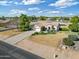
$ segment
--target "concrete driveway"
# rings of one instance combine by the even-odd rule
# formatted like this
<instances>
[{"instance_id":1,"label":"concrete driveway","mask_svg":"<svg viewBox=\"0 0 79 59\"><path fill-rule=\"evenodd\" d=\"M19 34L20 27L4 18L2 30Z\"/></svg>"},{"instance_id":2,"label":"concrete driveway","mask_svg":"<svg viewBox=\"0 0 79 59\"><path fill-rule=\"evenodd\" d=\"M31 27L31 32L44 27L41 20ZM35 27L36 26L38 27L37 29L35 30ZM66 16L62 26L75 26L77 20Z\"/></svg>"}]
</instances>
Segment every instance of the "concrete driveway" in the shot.
<instances>
[{"instance_id":1,"label":"concrete driveway","mask_svg":"<svg viewBox=\"0 0 79 59\"><path fill-rule=\"evenodd\" d=\"M26 31L28 32L24 32L20 34L13 36L5 40L1 39L0 40L4 42L8 43L12 45L14 45L25 38L27 38L35 32L33 31Z\"/></svg>"}]
</instances>

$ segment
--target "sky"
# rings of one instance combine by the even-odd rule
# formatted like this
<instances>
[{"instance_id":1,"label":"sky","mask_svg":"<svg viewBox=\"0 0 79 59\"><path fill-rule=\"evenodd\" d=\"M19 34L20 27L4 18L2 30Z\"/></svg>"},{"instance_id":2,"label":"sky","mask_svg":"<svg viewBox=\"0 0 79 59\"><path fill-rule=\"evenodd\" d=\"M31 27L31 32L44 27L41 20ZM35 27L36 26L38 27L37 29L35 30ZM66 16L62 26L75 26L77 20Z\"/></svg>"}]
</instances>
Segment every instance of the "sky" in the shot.
<instances>
[{"instance_id":1,"label":"sky","mask_svg":"<svg viewBox=\"0 0 79 59\"><path fill-rule=\"evenodd\" d=\"M79 15L79 0L0 0L0 16L19 16L20 14L24 14L32 16L32 15L39 16L68 16Z\"/></svg>"}]
</instances>

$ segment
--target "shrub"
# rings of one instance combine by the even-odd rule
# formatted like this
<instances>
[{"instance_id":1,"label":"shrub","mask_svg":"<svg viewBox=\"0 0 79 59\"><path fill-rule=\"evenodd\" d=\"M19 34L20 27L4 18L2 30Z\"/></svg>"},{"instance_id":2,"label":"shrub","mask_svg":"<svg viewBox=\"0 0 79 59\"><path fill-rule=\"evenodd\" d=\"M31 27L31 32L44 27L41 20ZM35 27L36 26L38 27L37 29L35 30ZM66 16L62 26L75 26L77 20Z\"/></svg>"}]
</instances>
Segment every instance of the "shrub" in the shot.
<instances>
[{"instance_id":1,"label":"shrub","mask_svg":"<svg viewBox=\"0 0 79 59\"><path fill-rule=\"evenodd\" d=\"M55 34L56 32L54 29L49 32L47 33L51 34Z\"/></svg>"},{"instance_id":2,"label":"shrub","mask_svg":"<svg viewBox=\"0 0 79 59\"><path fill-rule=\"evenodd\" d=\"M68 35L68 38L72 40L77 41L78 39L77 35Z\"/></svg>"},{"instance_id":3,"label":"shrub","mask_svg":"<svg viewBox=\"0 0 79 59\"><path fill-rule=\"evenodd\" d=\"M46 30L45 26L42 26L41 29L41 31L46 31Z\"/></svg>"},{"instance_id":4,"label":"shrub","mask_svg":"<svg viewBox=\"0 0 79 59\"><path fill-rule=\"evenodd\" d=\"M66 38L64 38L63 41L64 44L68 46L73 46L75 43L74 44L73 40Z\"/></svg>"},{"instance_id":5,"label":"shrub","mask_svg":"<svg viewBox=\"0 0 79 59\"><path fill-rule=\"evenodd\" d=\"M60 28L61 31L69 31L69 29L67 28Z\"/></svg>"},{"instance_id":6,"label":"shrub","mask_svg":"<svg viewBox=\"0 0 79 59\"><path fill-rule=\"evenodd\" d=\"M47 34L47 32L41 31L40 34Z\"/></svg>"},{"instance_id":7,"label":"shrub","mask_svg":"<svg viewBox=\"0 0 79 59\"><path fill-rule=\"evenodd\" d=\"M32 36L35 35L41 35L39 34L44 35L48 33L42 31L40 32L36 32L32 34Z\"/></svg>"},{"instance_id":8,"label":"shrub","mask_svg":"<svg viewBox=\"0 0 79 59\"><path fill-rule=\"evenodd\" d=\"M79 36L79 31L78 34Z\"/></svg>"},{"instance_id":9,"label":"shrub","mask_svg":"<svg viewBox=\"0 0 79 59\"><path fill-rule=\"evenodd\" d=\"M54 30L50 30L52 31L46 31L36 32L32 34L32 36L35 35L42 35L51 34L55 34L57 32ZM44 31L44 28L43 29Z\"/></svg>"},{"instance_id":10,"label":"shrub","mask_svg":"<svg viewBox=\"0 0 79 59\"><path fill-rule=\"evenodd\" d=\"M38 35L40 33L36 32L31 35L33 36L34 35Z\"/></svg>"}]
</instances>

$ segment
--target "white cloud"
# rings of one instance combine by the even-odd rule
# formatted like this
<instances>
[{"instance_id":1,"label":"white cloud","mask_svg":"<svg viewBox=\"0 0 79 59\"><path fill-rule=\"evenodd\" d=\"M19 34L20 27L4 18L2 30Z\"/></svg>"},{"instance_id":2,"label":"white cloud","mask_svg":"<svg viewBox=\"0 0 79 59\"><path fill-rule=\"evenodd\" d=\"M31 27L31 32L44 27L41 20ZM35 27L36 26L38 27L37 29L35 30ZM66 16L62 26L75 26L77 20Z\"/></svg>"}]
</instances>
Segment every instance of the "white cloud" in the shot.
<instances>
[{"instance_id":1,"label":"white cloud","mask_svg":"<svg viewBox=\"0 0 79 59\"><path fill-rule=\"evenodd\" d=\"M59 11L49 11L46 13L55 14L59 14L63 12Z\"/></svg>"},{"instance_id":2,"label":"white cloud","mask_svg":"<svg viewBox=\"0 0 79 59\"><path fill-rule=\"evenodd\" d=\"M37 7L33 7L35 8L28 8L29 11L37 10L41 10Z\"/></svg>"},{"instance_id":3,"label":"white cloud","mask_svg":"<svg viewBox=\"0 0 79 59\"><path fill-rule=\"evenodd\" d=\"M43 0L22 0L21 2L13 1L4 0L0 0L0 5L7 6L11 4L18 5L25 5L38 4L46 2Z\"/></svg>"},{"instance_id":4,"label":"white cloud","mask_svg":"<svg viewBox=\"0 0 79 59\"><path fill-rule=\"evenodd\" d=\"M2 0L4 1L1 0L0 3L0 5L7 6L12 3L12 1Z\"/></svg>"},{"instance_id":5,"label":"white cloud","mask_svg":"<svg viewBox=\"0 0 79 59\"><path fill-rule=\"evenodd\" d=\"M38 0L24 0L21 2L25 5L37 4L45 2L46 1Z\"/></svg>"},{"instance_id":6,"label":"white cloud","mask_svg":"<svg viewBox=\"0 0 79 59\"><path fill-rule=\"evenodd\" d=\"M23 5L23 3L19 2L13 2L13 4L18 5Z\"/></svg>"},{"instance_id":7,"label":"white cloud","mask_svg":"<svg viewBox=\"0 0 79 59\"><path fill-rule=\"evenodd\" d=\"M43 13L45 11L38 11L38 13Z\"/></svg>"},{"instance_id":8,"label":"white cloud","mask_svg":"<svg viewBox=\"0 0 79 59\"><path fill-rule=\"evenodd\" d=\"M18 2L14 2L15 6L16 5L20 4Z\"/></svg>"},{"instance_id":9,"label":"white cloud","mask_svg":"<svg viewBox=\"0 0 79 59\"><path fill-rule=\"evenodd\" d=\"M49 4L49 6L53 6L63 8L69 7L75 5L79 4L79 2L78 2L74 0L59 0L54 3Z\"/></svg>"},{"instance_id":10,"label":"white cloud","mask_svg":"<svg viewBox=\"0 0 79 59\"><path fill-rule=\"evenodd\" d=\"M41 14L43 14L47 15L45 14L49 15L56 14L54 15L59 14L63 14L64 12L63 11L55 10L41 10L36 13Z\"/></svg>"},{"instance_id":11,"label":"white cloud","mask_svg":"<svg viewBox=\"0 0 79 59\"><path fill-rule=\"evenodd\" d=\"M13 16L17 15L17 16L21 14L25 14L28 13L24 10L17 9L14 9L10 10L9 16L10 15L15 15Z\"/></svg>"},{"instance_id":12,"label":"white cloud","mask_svg":"<svg viewBox=\"0 0 79 59\"><path fill-rule=\"evenodd\" d=\"M76 14L72 13L67 14L70 16L74 16Z\"/></svg>"}]
</instances>

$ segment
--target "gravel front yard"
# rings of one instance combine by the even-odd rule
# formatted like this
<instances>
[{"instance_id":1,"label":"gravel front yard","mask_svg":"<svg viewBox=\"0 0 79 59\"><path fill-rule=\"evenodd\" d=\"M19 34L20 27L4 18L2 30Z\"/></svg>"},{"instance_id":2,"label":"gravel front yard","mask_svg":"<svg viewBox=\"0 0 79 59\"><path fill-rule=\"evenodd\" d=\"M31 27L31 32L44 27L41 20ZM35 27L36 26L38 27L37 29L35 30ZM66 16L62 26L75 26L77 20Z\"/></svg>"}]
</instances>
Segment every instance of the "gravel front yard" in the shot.
<instances>
[{"instance_id":1,"label":"gravel front yard","mask_svg":"<svg viewBox=\"0 0 79 59\"><path fill-rule=\"evenodd\" d=\"M22 33L20 32L16 29L11 29L13 30L8 30L0 32L0 37L6 37L6 38L16 35Z\"/></svg>"},{"instance_id":2,"label":"gravel front yard","mask_svg":"<svg viewBox=\"0 0 79 59\"><path fill-rule=\"evenodd\" d=\"M42 35L38 35L32 36L28 39L33 41L34 41L34 42L46 45L56 47L60 45L63 38L67 36L69 34L67 34L63 32L59 32L55 34Z\"/></svg>"}]
</instances>

